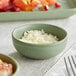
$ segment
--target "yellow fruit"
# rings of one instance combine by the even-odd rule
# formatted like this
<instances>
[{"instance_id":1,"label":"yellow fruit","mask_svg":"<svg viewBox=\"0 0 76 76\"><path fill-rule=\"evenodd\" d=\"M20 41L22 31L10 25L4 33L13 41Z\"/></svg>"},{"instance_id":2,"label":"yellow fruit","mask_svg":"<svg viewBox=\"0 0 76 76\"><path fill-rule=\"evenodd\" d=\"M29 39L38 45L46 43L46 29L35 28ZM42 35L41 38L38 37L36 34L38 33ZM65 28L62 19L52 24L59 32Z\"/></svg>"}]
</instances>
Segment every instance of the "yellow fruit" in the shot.
<instances>
[{"instance_id":1,"label":"yellow fruit","mask_svg":"<svg viewBox=\"0 0 76 76\"><path fill-rule=\"evenodd\" d=\"M14 4L18 7L22 9L24 11L32 11L33 8L37 6L37 5L41 3L39 0L14 0Z\"/></svg>"}]
</instances>

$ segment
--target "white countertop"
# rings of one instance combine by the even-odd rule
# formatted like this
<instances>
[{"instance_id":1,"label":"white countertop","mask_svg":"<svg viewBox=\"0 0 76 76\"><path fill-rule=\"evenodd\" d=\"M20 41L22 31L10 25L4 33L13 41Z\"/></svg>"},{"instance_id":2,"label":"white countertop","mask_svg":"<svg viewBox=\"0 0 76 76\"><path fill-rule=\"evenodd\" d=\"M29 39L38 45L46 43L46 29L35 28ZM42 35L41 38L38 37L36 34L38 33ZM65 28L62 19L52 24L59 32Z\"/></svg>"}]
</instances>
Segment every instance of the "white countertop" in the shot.
<instances>
[{"instance_id":1,"label":"white countertop","mask_svg":"<svg viewBox=\"0 0 76 76\"><path fill-rule=\"evenodd\" d=\"M72 44L76 42L76 15L72 16L70 18L58 20L47 20L43 21L45 20L39 21L24 21L10 22L0 22L0 53L1 53L12 56L14 58L17 60L20 66L20 69L19 76L43 76L43 75L47 70L48 69L53 65L54 65L57 60L61 55L61 54L56 57L46 60L34 60L28 59L24 57L21 56L15 49L12 43L12 41L11 34L14 28L19 26L28 24L29 22L29 24L36 23L44 23L57 25L66 29L68 33L68 41L65 51L64 49L64 53Z\"/></svg>"}]
</instances>

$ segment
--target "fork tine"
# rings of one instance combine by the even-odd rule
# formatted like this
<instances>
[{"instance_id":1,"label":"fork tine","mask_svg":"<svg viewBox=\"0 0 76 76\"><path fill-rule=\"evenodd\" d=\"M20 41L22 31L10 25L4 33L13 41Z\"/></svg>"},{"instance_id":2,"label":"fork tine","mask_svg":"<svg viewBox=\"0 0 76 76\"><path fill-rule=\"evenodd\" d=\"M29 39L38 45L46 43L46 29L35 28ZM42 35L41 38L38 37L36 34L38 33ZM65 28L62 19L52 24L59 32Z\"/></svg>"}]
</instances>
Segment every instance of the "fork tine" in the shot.
<instances>
[{"instance_id":1,"label":"fork tine","mask_svg":"<svg viewBox=\"0 0 76 76\"><path fill-rule=\"evenodd\" d=\"M64 60L66 68L68 75L69 76L71 76L67 63L66 58L64 56Z\"/></svg>"},{"instance_id":2,"label":"fork tine","mask_svg":"<svg viewBox=\"0 0 76 76\"><path fill-rule=\"evenodd\" d=\"M76 69L76 67L75 60L74 60L73 56L71 56L73 63Z\"/></svg>"},{"instance_id":3,"label":"fork tine","mask_svg":"<svg viewBox=\"0 0 76 76\"><path fill-rule=\"evenodd\" d=\"M76 76L75 71L74 70L70 59L68 55L68 58L70 65L71 68L74 76Z\"/></svg>"}]
</instances>

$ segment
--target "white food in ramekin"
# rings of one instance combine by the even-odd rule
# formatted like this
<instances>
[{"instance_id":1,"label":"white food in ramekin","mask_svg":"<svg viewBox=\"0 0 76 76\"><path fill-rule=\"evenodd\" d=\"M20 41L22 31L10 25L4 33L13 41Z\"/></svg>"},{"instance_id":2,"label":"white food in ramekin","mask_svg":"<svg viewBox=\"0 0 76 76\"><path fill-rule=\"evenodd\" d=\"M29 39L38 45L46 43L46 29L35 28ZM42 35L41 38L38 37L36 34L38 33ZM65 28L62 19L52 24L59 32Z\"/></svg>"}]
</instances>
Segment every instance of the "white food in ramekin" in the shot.
<instances>
[{"instance_id":1,"label":"white food in ramekin","mask_svg":"<svg viewBox=\"0 0 76 76\"><path fill-rule=\"evenodd\" d=\"M31 30L26 32L25 32L23 37L20 39L19 38L20 41L34 44L45 44L58 42L58 38L57 37L52 35L52 34L45 33L44 30L39 31L41 30Z\"/></svg>"}]
</instances>

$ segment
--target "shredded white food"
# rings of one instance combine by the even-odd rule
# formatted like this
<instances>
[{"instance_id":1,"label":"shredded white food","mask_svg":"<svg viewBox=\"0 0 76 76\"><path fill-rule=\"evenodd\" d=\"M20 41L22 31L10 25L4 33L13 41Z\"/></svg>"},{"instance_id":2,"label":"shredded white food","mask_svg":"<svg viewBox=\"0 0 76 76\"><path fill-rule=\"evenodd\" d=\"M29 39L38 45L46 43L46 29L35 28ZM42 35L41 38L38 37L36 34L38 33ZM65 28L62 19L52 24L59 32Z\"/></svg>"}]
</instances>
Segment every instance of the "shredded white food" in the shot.
<instances>
[{"instance_id":1,"label":"shredded white food","mask_svg":"<svg viewBox=\"0 0 76 76\"><path fill-rule=\"evenodd\" d=\"M35 44L42 44L53 43L58 42L58 38L57 37L52 35L53 34L48 34L44 32L44 30L39 31L41 30L32 30L30 31L25 32L23 37L20 39L18 40L25 42Z\"/></svg>"}]
</instances>

